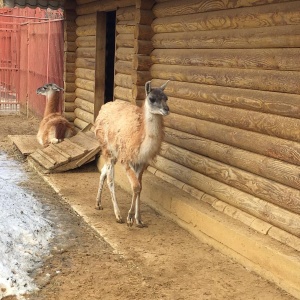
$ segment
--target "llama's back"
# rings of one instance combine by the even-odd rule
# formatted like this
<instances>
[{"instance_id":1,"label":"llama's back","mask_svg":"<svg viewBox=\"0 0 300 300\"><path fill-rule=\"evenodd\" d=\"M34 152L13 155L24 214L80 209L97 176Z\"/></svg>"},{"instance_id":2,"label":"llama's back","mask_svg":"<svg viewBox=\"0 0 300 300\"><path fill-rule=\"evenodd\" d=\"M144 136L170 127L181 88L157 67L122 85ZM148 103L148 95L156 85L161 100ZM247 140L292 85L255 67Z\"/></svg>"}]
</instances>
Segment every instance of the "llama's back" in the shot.
<instances>
[{"instance_id":1,"label":"llama's back","mask_svg":"<svg viewBox=\"0 0 300 300\"><path fill-rule=\"evenodd\" d=\"M143 123L142 118L142 109L127 102L119 101L110 102L102 106L95 123L95 134L99 142L102 149L102 153L107 153L107 155L118 159L122 162L127 161L133 161L139 151L139 147L144 136L141 135Z\"/></svg>"}]
</instances>

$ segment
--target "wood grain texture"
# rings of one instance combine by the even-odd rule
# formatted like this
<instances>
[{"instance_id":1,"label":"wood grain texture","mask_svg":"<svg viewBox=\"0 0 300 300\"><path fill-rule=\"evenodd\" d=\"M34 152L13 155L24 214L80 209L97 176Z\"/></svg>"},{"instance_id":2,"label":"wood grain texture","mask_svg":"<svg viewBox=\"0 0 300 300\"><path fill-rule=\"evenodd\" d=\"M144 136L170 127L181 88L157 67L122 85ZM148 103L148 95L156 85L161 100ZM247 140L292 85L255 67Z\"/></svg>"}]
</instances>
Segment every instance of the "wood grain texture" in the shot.
<instances>
[{"instance_id":1,"label":"wood grain texture","mask_svg":"<svg viewBox=\"0 0 300 300\"><path fill-rule=\"evenodd\" d=\"M168 127L221 143L266 156L281 160L285 162L300 166L300 144L295 142L282 139L262 134L215 123L176 114L171 111L171 114L165 118L165 125Z\"/></svg>"},{"instance_id":2,"label":"wood grain texture","mask_svg":"<svg viewBox=\"0 0 300 300\"><path fill-rule=\"evenodd\" d=\"M118 47L116 50L116 57L118 60L127 61L132 61L133 59L134 53L134 49L132 48L128 48Z\"/></svg>"},{"instance_id":3,"label":"wood grain texture","mask_svg":"<svg viewBox=\"0 0 300 300\"><path fill-rule=\"evenodd\" d=\"M184 166L167 159L160 156L158 156L154 162L154 167L175 178L188 184L197 189L204 192L246 212L280 228L281 228L297 236L300 236L300 215L290 212L275 205L258 198L211 178L190 169Z\"/></svg>"},{"instance_id":4,"label":"wood grain texture","mask_svg":"<svg viewBox=\"0 0 300 300\"><path fill-rule=\"evenodd\" d=\"M171 97L186 99L208 103L219 105L227 106L235 108L239 108L251 111L256 111L290 117L295 118L300 118L300 95L283 93L261 91L245 89L239 89L227 87L209 85L190 83L186 82L170 81L166 88L166 93ZM154 79L152 82L154 86L160 86L166 81Z\"/></svg>"},{"instance_id":5,"label":"wood grain texture","mask_svg":"<svg viewBox=\"0 0 300 300\"><path fill-rule=\"evenodd\" d=\"M131 6L127 7L119 8L116 10L116 19L119 21L125 21L134 20L135 16L136 9L135 6Z\"/></svg>"},{"instance_id":6,"label":"wood grain texture","mask_svg":"<svg viewBox=\"0 0 300 300\"><path fill-rule=\"evenodd\" d=\"M128 61L126 61L118 60L117 62L116 60L115 67L115 72L124 74L128 74L128 75L132 74L132 62Z\"/></svg>"},{"instance_id":7,"label":"wood grain texture","mask_svg":"<svg viewBox=\"0 0 300 300\"><path fill-rule=\"evenodd\" d=\"M90 14L79 16L76 18L76 22L77 26L95 25L96 25L96 21L97 15L96 13L91 13L93 14Z\"/></svg>"},{"instance_id":8,"label":"wood grain texture","mask_svg":"<svg viewBox=\"0 0 300 300\"><path fill-rule=\"evenodd\" d=\"M131 49L134 45L134 34L118 34L116 37L116 46L119 47L131 47Z\"/></svg>"},{"instance_id":9,"label":"wood grain texture","mask_svg":"<svg viewBox=\"0 0 300 300\"><path fill-rule=\"evenodd\" d=\"M246 172L237 168L198 154L194 153L173 145L167 143L163 143L159 154L168 159L211 178L254 196L296 213L300 214L300 192L298 189L294 189L273 181L249 172Z\"/></svg>"},{"instance_id":10,"label":"wood grain texture","mask_svg":"<svg viewBox=\"0 0 300 300\"><path fill-rule=\"evenodd\" d=\"M131 75L118 73L115 76L115 85L118 86L131 89L132 87L132 79Z\"/></svg>"},{"instance_id":11,"label":"wood grain texture","mask_svg":"<svg viewBox=\"0 0 300 300\"><path fill-rule=\"evenodd\" d=\"M180 65L185 66L200 66L234 68L280 70L300 71L300 64L299 60L300 52L300 48L290 48L288 49L246 49L242 51L239 49L173 49L164 50L166 49L155 49L151 54L151 58L154 64Z\"/></svg>"},{"instance_id":12,"label":"wood grain texture","mask_svg":"<svg viewBox=\"0 0 300 300\"><path fill-rule=\"evenodd\" d=\"M300 21L299 2L288 2L286 3L272 4L264 6L250 7L208 12L196 14L174 16L162 18L157 18L152 22L152 27L155 33L187 32L192 31L218 30L223 29L234 29L255 28L270 27L288 25L297 25Z\"/></svg>"},{"instance_id":13,"label":"wood grain texture","mask_svg":"<svg viewBox=\"0 0 300 300\"><path fill-rule=\"evenodd\" d=\"M83 37L79 37L76 39L76 43L77 47L92 47L92 48L96 46L96 36L81 36Z\"/></svg>"},{"instance_id":14,"label":"wood grain texture","mask_svg":"<svg viewBox=\"0 0 300 300\"><path fill-rule=\"evenodd\" d=\"M77 88L75 92L77 98L78 98L88 101L92 103L94 103L94 93L90 91L85 90L80 88Z\"/></svg>"},{"instance_id":15,"label":"wood grain texture","mask_svg":"<svg viewBox=\"0 0 300 300\"><path fill-rule=\"evenodd\" d=\"M178 114L226 125L233 127L257 132L272 136L275 136L284 139L300 142L300 119L291 118L257 112L242 109L226 107L226 106L217 105L169 97L169 106L171 111Z\"/></svg>"},{"instance_id":16,"label":"wood grain texture","mask_svg":"<svg viewBox=\"0 0 300 300\"><path fill-rule=\"evenodd\" d=\"M120 99L125 100L131 102L132 100L132 90L127 88L119 87L121 86L116 86L114 90L114 97Z\"/></svg>"},{"instance_id":17,"label":"wood grain texture","mask_svg":"<svg viewBox=\"0 0 300 300\"><path fill-rule=\"evenodd\" d=\"M75 102L76 106L81 109L90 113L94 113L94 104L90 102L83 99L77 98L76 97Z\"/></svg>"},{"instance_id":18,"label":"wood grain texture","mask_svg":"<svg viewBox=\"0 0 300 300\"><path fill-rule=\"evenodd\" d=\"M77 58L75 63L77 68L91 69L94 70L95 68L95 58Z\"/></svg>"},{"instance_id":19,"label":"wood grain texture","mask_svg":"<svg viewBox=\"0 0 300 300\"><path fill-rule=\"evenodd\" d=\"M300 85L297 83L300 82L300 72L292 71L286 71L282 72L280 71L266 70L244 69L223 68L211 67L180 66L153 64L151 70L152 77L162 79L205 84L231 87L258 90L271 91L296 94L300 94Z\"/></svg>"},{"instance_id":20,"label":"wood grain texture","mask_svg":"<svg viewBox=\"0 0 300 300\"><path fill-rule=\"evenodd\" d=\"M82 36L95 36L96 34L96 25L94 24L90 25L88 25L77 27L76 32L77 36L81 37Z\"/></svg>"},{"instance_id":21,"label":"wood grain texture","mask_svg":"<svg viewBox=\"0 0 300 300\"><path fill-rule=\"evenodd\" d=\"M236 167L240 169L274 181L293 188L300 190L300 186L299 167L291 164L286 163L280 160L258 154L227 145L204 138L169 128L165 128L165 141L181 148L213 159L222 162L227 165Z\"/></svg>"},{"instance_id":22,"label":"wood grain texture","mask_svg":"<svg viewBox=\"0 0 300 300\"><path fill-rule=\"evenodd\" d=\"M93 92L94 92L95 88L95 83L94 81L80 78L76 78L76 79L75 83L78 88L79 88Z\"/></svg>"},{"instance_id":23,"label":"wood grain texture","mask_svg":"<svg viewBox=\"0 0 300 300\"><path fill-rule=\"evenodd\" d=\"M202 48L211 49L221 49L228 48L233 49L254 48L252 49L261 48L285 48L300 47L300 25L290 25L288 26L281 26L261 28L230 30L215 30L207 31L185 32L166 33L156 34L153 36L152 40L154 48L162 48L167 49L171 48L176 49L198 49Z\"/></svg>"},{"instance_id":24,"label":"wood grain texture","mask_svg":"<svg viewBox=\"0 0 300 300\"><path fill-rule=\"evenodd\" d=\"M93 123L94 121L94 114L92 113L90 113L80 108L76 108L75 111L76 118L78 118L84 121L85 122L89 123Z\"/></svg>"},{"instance_id":25,"label":"wood grain texture","mask_svg":"<svg viewBox=\"0 0 300 300\"><path fill-rule=\"evenodd\" d=\"M116 27L116 32L120 34L133 34L135 29L135 24L134 20L128 20L126 21L118 21Z\"/></svg>"},{"instance_id":26,"label":"wood grain texture","mask_svg":"<svg viewBox=\"0 0 300 300\"><path fill-rule=\"evenodd\" d=\"M96 55L96 51L94 47L80 47L76 49L76 54L77 58L94 58L95 60Z\"/></svg>"},{"instance_id":27,"label":"wood grain texture","mask_svg":"<svg viewBox=\"0 0 300 300\"><path fill-rule=\"evenodd\" d=\"M154 14L158 18L170 16L183 15L193 14L212 11L224 10L242 7L250 7L260 5L264 5L273 3L284 2L290 2L290 0L255 0L257 1L249 0L236 1L224 0L204 0L200 1L196 0L184 0L186 1L178 0L173 0L170 6L170 2L166 1L156 4L153 9Z\"/></svg>"},{"instance_id":28,"label":"wood grain texture","mask_svg":"<svg viewBox=\"0 0 300 300\"><path fill-rule=\"evenodd\" d=\"M75 74L77 78L80 78L89 80L93 80L94 82L95 78L95 71L96 70L92 69L76 68Z\"/></svg>"}]
</instances>

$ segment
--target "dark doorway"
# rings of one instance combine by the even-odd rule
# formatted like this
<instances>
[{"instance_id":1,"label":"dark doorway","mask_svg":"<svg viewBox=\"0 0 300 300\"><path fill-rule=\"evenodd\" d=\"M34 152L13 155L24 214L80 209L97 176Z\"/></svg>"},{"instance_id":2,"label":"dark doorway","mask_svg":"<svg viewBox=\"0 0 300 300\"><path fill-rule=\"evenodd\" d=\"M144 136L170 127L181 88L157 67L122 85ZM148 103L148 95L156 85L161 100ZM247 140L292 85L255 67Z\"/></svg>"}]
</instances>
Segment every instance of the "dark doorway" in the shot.
<instances>
[{"instance_id":1,"label":"dark doorway","mask_svg":"<svg viewBox=\"0 0 300 300\"><path fill-rule=\"evenodd\" d=\"M113 101L114 89L114 75L115 53L115 46L116 24L116 11L112 11L108 12L98 12L97 15L96 43L96 55L95 78L95 91L94 114L95 119L102 105L110 101Z\"/></svg>"},{"instance_id":2,"label":"dark doorway","mask_svg":"<svg viewBox=\"0 0 300 300\"><path fill-rule=\"evenodd\" d=\"M114 88L114 74L115 52L115 42L116 20L116 11L106 12L106 50L105 73L105 84L104 103L108 102L113 100Z\"/></svg>"}]
</instances>

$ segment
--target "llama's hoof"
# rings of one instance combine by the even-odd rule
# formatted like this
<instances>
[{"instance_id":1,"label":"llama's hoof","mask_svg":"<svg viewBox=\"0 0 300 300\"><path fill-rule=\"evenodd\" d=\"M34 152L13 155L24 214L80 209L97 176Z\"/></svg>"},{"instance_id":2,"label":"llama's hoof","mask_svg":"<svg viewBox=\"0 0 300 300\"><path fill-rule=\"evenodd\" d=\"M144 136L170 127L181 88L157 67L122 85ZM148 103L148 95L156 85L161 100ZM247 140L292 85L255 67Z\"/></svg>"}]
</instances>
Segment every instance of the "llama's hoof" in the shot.
<instances>
[{"instance_id":1,"label":"llama's hoof","mask_svg":"<svg viewBox=\"0 0 300 300\"><path fill-rule=\"evenodd\" d=\"M132 216L128 215L127 220L127 225L128 227L132 227L132 226L134 222L134 220Z\"/></svg>"},{"instance_id":2,"label":"llama's hoof","mask_svg":"<svg viewBox=\"0 0 300 300\"><path fill-rule=\"evenodd\" d=\"M136 220L136 226L139 228L143 228L148 226L145 224L140 220Z\"/></svg>"},{"instance_id":3,"label":"llama's hoof","mask_svg":"<svg viewBox=\"0 0 300 300\"><path fill-rule=\"evenodd\" d=\"M117 223L121 223L119 224L124 223L123 220L121 216L118 216L116 219Z\"/></svg>"},{"instance_id":4,"label":"llama's hoof","mask_svg":"<svg viewBox=\"0 0 300 300\"><path fill-rule=\"evenodd\" d=\"M96 205L95 209L98 210L103 210L103 207L100 205Z\"/></svg>"}]
</instances>

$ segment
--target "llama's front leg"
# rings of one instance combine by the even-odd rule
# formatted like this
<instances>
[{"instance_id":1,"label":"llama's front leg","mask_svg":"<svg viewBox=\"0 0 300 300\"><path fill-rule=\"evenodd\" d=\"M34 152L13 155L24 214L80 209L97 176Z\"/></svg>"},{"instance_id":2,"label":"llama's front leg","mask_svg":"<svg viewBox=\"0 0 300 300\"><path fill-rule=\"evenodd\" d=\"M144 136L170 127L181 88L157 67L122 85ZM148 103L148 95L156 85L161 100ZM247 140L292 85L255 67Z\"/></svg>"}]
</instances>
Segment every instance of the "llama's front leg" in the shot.
<instances>
[{"instance_id":1,"label":"llama's front leg","mask_svg":"<svg viewBox=\"0 0 300 300\"><path fill-rule=\"evenodd\" d=\"M108 168L106 164L102 167L102 169L101 170L99 184L96 200L96 209L102 210L103 208L101 204L101 196L103 188L103 185L105 180L107 176L107 170Z\"/></svg>"},{"instance_id":2,"label":"llama's front leg","mask_svg":"<svg viewBox=\"0 0 300 300\"><path fill-rule=\"evenodd\" d=\"M123 221L120 212L117 202L115 194L114 179L114 164L112 163L108 165L107 170L108 175L107 176L107 182L111 195L114 211L116 218L117 222L119 223L123 223Z\"/></svg>"},{"instance_id":3,"label":"llama's front leg","mask_svg":"<svg viewBox=\"0 0 300 300\"><path fill-rule=\"evenodd\" d=\"M145 226L141 219L140 206L140 195L142 188L142 184L141 182L142 176L144 169L144 165L137 165L139 166L132 167L128 167L126 170L131 186L133 194L132 199L131 206L129 210L127 220L127 224L128 226L132 226L135 219L136 226L140 227L144 227Z\"/></svg>"}]
</instances>

